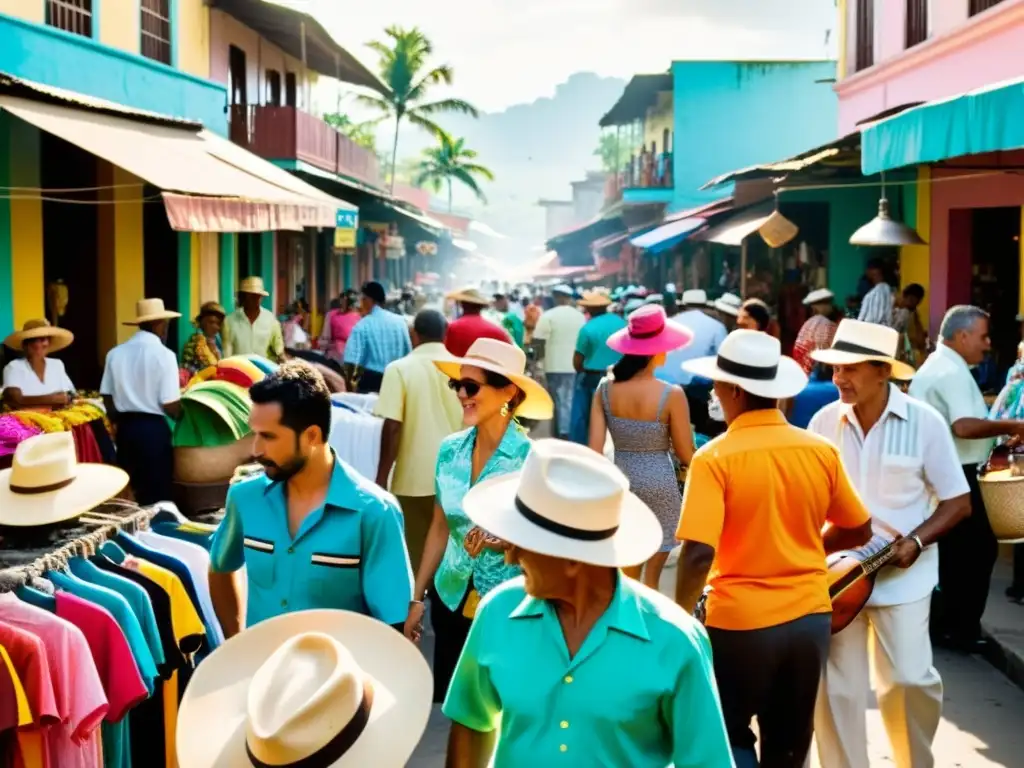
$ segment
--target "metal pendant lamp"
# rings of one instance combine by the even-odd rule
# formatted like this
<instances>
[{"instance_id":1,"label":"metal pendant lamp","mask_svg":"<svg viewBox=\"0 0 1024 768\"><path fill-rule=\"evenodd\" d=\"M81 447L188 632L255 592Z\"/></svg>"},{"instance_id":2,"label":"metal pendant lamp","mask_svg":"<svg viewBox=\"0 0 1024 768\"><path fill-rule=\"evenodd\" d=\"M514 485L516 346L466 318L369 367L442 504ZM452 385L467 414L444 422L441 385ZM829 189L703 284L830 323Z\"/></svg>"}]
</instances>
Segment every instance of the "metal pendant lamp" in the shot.
<instances>
[{"instance_id":1,"label":"metal pendant lamp","mask_svg":"<svg viewBox=\"0 0 1024 768\"><path fill-rule=\"evenodd\" d=\"M854 232L849 241L851 245L880 247L889 246L897 247L901 246L924 245L924 241L915 229L891 217L889 203L885 193L884 173L882 179L882 187L877 216Z\"/></svg>"}]
</instances>

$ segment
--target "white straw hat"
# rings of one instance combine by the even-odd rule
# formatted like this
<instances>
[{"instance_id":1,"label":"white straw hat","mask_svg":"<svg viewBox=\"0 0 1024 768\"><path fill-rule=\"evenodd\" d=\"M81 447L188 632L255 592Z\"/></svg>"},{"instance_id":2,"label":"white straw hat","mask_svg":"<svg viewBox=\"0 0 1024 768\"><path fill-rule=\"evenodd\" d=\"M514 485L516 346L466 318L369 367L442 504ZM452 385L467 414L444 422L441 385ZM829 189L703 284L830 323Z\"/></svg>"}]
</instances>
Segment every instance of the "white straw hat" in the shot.
<instances>
[{"instance_id":1,"label":"white straw hat","mask_svg":"<svg viewBox=\"0 0 1024 768\"><path fill-rule=\"evenodd\" d=\"M53 326L45 319L31 319L24 323L21 331L12 333L4 340L4 344L9 348L21 351L23 343L30 340L40 338L50 338L50 344L47 351L51 353L59 351L67 347L73 342L74 336L70 331L59 327Z\"/></svg>"},{"instance_id":2,"label":"white straw hat","mask_svg":"<svg viewBox=\"0 0 1024 768\"><path fill-rule=\"evenodd\" d=\"M722 312L733 316L737 316L742 305L742 299L734 294L730 293L726 293L714 302L714 308Z\"/></svg>"},{"instance_id":3,"label":"white straw hat","mask_svg":"<svg viewBox=\"0 0 1024 768\"><path fill-rule=\"evenodd\" d=\"M72 519L92 509L118 494L128 483L129 477L122 469L103 464L77 462L74 443L71 432L43 434L28 438L16 446L11 468L0 471L0 525L15 527L44 526Z\"/></svg>"},{"instance_id":4,"label":"white straw hat","mask_svg":"<svg viewBox=\"0 0 1024 768\"><path fill-rule=\"evenodd\" d=\"M782 355L780 341L769 334L758 331L739 329L729 334L721 345L717 356L707 357L685 361L682 366L687 371L704 378L733 384L755 396L773 399L784 399L793 397L804 389L808 380L800 365L790 358Z\"/></svg>"},{"instance_id":5,"label":"white straw hat","mask_svg":"<svg viewBox=\"0 0 1024 768\"><path fill-rule=\"evenodd\" d=\"M898 380L910 380L915 372L913 367L895 358L899 347L899 334L896 330L886 326L852 319L843 319L839 323L830 348L811 351L811 359L829 365L851 365L871 361L887 363L892 367L892 377Z\"/></svg>"},{"instance_id":6,"label":"white straw hat","mask_svg":"<svg viewBox=\"0 0 1024 768\"><path fill-rule=\"evenodd\" d=\"M160 320L180 318L181 314L177 312L166 310L162 299L157 298L155 299L145 299L141 300L136 303L136 316L133 320L124 322L123 325L136 326L148 322L152 322Z\"/></svg>"},{"instance_id":7,"label":"white straw hat","mask_svg":"<svg viewBox=\"0 0 1024 768\"><path fill-rule=\"evenodd\" d=\"M698 306L705 307L708 303L707 292L702 289L691 289L683 291L681 303L686 306Z\"/></svg>"},{"instance_id":8,"label":"white straw hat","mask_svg":"<svg viewBox=\"0 0 1024 768\"><path fill-rule=\"evenodd\" d=\"M830 302L834 297L833 292L826 288L822 288L810 292L803 300L803 305L811 305L826 302Z\"/></svg>"},{"instance_id":9,"label":"white straw hat","mask_svg":"<svg viewBox=\"0 0 1024 768\"><path fill-rule=\"evenodd\" d=\"M464 358L450 358L435 360L434 365L449 378L459 378L463 365L477 367L505 377L515 384L524 393L525 398L516 410L516 414L528 419L543 420L553 418L553 403L550 395L538 382L526 375L526 355L518 346L494 339L481 338L472 343Z\"/></svg>"},{"instance_id":10,"label":"white straw hat","mask_svg":"<svg viewBox=\"0 0 1024 768\"><path fill-rule=\"evenodd\" d=\"M453 301L484 306L488 306L492 303L492 299L481 292L478 288L466 287L446 294L446 299Z\"/></svg>"},{"instance_id":11,"label":"white straw hat","mask_svg":"<svg viewBox=\"0 0 1024 768\"><path fill-rule=\"evenodd\" d=\"M464 511L474 523L498 538L529 551L601 566L628 567L645 562L659 549L663 536L660 523L648 506L629 490L629 480L610 460L585 446L550 438L535 441L520 472L490 478L472 487L463 500Z\"/></svg>"},{"instance_id":12,"label":"white straw hat","mask_svg":"<svg viewBox=\"0 0 1024 768\"><path fill-rule=\"evenodd\" d=\"M258 276L251 276L243 279L239 285L238 293L259 295L265 297L270 295L265 289L263 279Z\"/></svg>"},{"instance_id":13,"label":"white straw hat","mask_svg":"<svg viewBox=\"0 0 1024 768\"><path fill-rule=\"evenodd\" d=\"M421 652L395 629L372 618L352 612L336 610L311 610L280 615L262 622L231 638L198 666L181 701L177 723L176 742L179 764L191 768L238 768L242 766L316 765L325 768L399 768L408 762L425 729L431 710L432 674Z\"/></svg>"}]
</instances>

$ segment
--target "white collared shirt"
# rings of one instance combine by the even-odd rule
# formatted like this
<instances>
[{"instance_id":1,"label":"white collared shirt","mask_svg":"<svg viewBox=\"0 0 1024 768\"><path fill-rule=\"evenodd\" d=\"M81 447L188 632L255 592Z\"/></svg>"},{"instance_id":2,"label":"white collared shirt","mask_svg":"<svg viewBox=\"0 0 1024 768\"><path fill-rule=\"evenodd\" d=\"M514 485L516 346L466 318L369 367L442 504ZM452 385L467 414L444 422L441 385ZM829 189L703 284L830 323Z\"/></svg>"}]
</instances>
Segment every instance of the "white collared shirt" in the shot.
<instances>
[{"instance_id":1,"label":"white collared shirt","mask_svg":"<svg viewBox=\"0 0 1024 768\"><path fill-rule=\"evenodd\" d=\"M827 405L813 417L807 429L837 444L845 468L871 514L906 536L930 517L938 503L967 494L969 489L947 425L940 414L927 404L904 395L896 386L890 385L888 404L878 422L864 435L852 406L837 402ZM884 568L880 571L869 605L878 606L905 604L925 598L938 582L938 548L933 545L926 548L910 569Z\"/></svg>"},{"instance_id":2,"label":"white collared shirt","mask_svg":"<svg viewBox=\"0 0 1024 768\"><path fill-rule=\"evenodd\" d=\"M26 358L13 360L3 368L3 388L15 388L20 390L22 396L27 397L47 396L67 392L74 392L75 388L67 374L63 362L57 359L45 358L44 376L41 381Z\"/></svg>"},{"instance_id":3,"label":"white collared shirt","mask_svg":"<svg viewBox=\"0 0 1024 768\"><path fill-rule=\"evenodd\" d=\"M123 413L143 413L163 415L162 405L177 402L180 398L178 365L175 354L165 346L159 337L147 331L139 330L126 342L113 348L108 352L100 390L100 394L111 396L116 410Z\"/></svg>"},{"instance_id":4,"label":"white collared shirt","mask_svg":"<svg viewBox=\"0 0 1024 768\"><path fill-rule=\"evenodd\" d=\"M989 412L982 393L972 374L969 366L960 354L943 343L939 343L936 349L919 369L912 380L909 390L910 395L931 405L943 416L949 426L963 418L987 419ZM954 436L954 442L962 465L971 465L986 462L996 442L994 438L978 439L963 439Z\"/></svg>"},{"instance_id":5,"label":"white collared shirt","mask_svg":"<svg viewBox=\"0 0 1024 768\"><path fill-rule=\"evenodd\" d=\"M276 360L283 356L285 346L281 324L269 309L262 307L254 323L250 321L243 308L240 307L226 317L221 331L223 352L224 357L253 354Z\"/></svg>"}]
</instances>

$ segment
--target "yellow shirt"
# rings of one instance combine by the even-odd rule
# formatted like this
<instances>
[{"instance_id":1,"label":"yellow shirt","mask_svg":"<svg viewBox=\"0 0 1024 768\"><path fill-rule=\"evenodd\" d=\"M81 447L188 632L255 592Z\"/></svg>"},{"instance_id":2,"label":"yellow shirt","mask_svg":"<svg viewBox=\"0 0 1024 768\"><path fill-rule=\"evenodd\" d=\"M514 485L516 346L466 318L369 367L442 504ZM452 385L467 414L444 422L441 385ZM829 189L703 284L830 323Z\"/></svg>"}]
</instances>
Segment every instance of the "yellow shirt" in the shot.
<instances>
[{"instance_id":1,"label":"yellow shirt","mask_svg":"<svg viewBox=\"0 0 1024 768\"><path fill-rule=\"evenodd\" d=\"M14 762L22 768L45 768L47 760L44 744L45 732L42 728L32 728L34 720L31 708L21 680L6 649L0 644L0 663L5 665L14 689L17 709L17 722L19 729L17 733L17 750L20 763Z\"/></svg>"},{"instance_id":2,"label":"yellow shirt","mask_svg":"<svg viewBox=\"0 0 1024 768\"><path fill-rule=\"evenodd\" d=\"M871 519L841 463L837 448L824 439L788 424L778 409L747 412L729 424L728 431L696 451L688 470L677 539L704 543L716 549L708 579L707 626L730 630L749 630L778 625L806 615L831 611L822 530L827 521L845 528L856 528Z\"/></svg>"},{"instance_id":3,"label":"yellow shirt","mask_svg":"<svg viewBox=\"0 0 1024 768\"><path fill-rule=\"evenodd\" d=\"M415 348L412 353L389 364L385 370L378 400L374 410L376 416L402 423L402 431L390 491L398 496L427 497L434 495L435 468L440 444L447 437L462 428L462 410L456 394L448 387L448 378L433 365L432 360L449 357L442 343L426 343Z\"/></svg>"},{"instance_id":4,"label":"yellow shirt","mask_svg":"<svg viewBox=\"0 0 1024 768\"><path fill-rule=\"evenodd\" d=\"M0 644L0 663L4 664L11 680L15 695L17 710L17 724L19 727L32 725L33 721L33 717L29 703L21 681L6 649Z\"/></svg>"}]
</instances>

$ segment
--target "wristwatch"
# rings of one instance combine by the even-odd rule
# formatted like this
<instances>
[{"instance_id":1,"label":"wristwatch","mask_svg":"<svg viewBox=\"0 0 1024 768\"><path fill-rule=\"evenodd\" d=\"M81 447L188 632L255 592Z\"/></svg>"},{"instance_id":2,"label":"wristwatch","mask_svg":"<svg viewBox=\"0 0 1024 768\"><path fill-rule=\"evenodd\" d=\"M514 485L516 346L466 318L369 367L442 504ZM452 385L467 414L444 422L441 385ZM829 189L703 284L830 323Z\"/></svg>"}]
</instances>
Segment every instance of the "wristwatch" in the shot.
<instances>
[{"instance_id":1,"label":"wristwatch","mask_svg":"<svg viewBox=\"0 0 1024 768\"><path fill-rule=\"evenodd\" d=\"M908 537L916 543L919 549L919 552L923 552L924 548L925 548L923 543L918 535L914 534Z\"/></svg>"}]
</instances>

